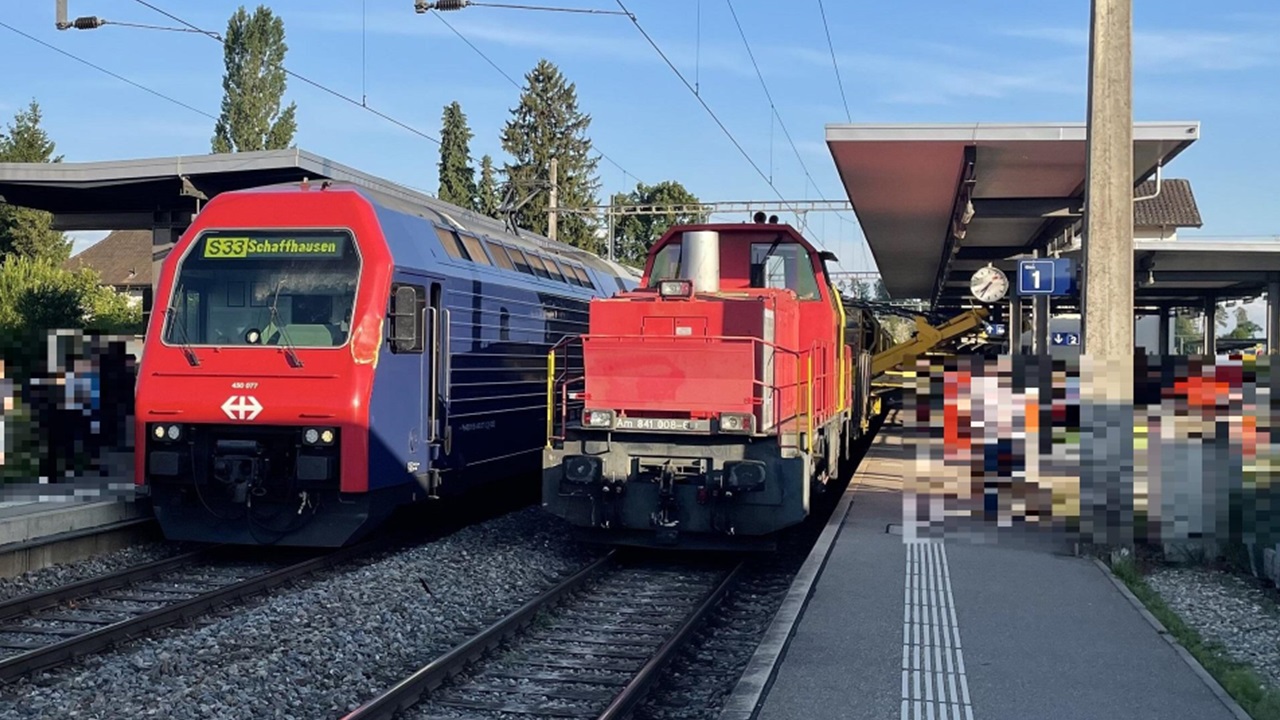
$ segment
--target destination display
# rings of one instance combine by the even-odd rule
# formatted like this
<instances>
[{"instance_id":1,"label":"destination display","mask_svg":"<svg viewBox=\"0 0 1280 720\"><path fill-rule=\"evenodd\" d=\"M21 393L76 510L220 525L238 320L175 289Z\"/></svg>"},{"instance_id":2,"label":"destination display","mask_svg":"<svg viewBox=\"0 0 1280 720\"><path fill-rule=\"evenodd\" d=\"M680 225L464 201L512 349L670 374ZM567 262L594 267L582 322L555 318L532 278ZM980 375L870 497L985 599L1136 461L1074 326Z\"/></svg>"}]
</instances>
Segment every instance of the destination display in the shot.
<instances>
[{"instance_id":1,"label":"destination display","mask_svg":"<svg viewBox=\"0 0 1280 720\"><path fill-rule=\"evenodd\" d=\"M204 239L203 257L210 259L286 258L339 258L343 256L348 241L347 237L339 235L306 237L208 237Z\"/></svg>"}]
</instances>

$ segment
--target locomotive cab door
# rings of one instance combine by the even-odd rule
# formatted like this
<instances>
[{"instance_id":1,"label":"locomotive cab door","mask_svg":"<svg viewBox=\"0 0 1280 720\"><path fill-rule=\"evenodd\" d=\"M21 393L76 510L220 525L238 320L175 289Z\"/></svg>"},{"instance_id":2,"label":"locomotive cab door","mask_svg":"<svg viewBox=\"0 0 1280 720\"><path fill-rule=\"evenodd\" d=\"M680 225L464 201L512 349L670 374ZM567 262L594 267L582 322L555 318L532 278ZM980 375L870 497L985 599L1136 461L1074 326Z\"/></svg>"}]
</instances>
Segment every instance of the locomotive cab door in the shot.
<instances>
[{"instance_id":1,"label":"locomotive cab door","mask_svg":"<svg viewBox=\"0 0 1280 720\"><path fill-rule=\"evenodd\" d=\"M394 373L400 379L398 387L406 398L412 397L415 401L400 406L413 411L400 416L398 423L407 429L407 447L403 448L406 469L432 497L439 485L438 468L443 454L447 454L448 436L445 423L442 385L447 385L445 370L440 358L447 357L447 312L441 308L442 283L434 279L405 276L396 278L392 291L391 306L392 324L390 340L394 360L387 359L401 366Z\"/></svg>"}]
</instances>

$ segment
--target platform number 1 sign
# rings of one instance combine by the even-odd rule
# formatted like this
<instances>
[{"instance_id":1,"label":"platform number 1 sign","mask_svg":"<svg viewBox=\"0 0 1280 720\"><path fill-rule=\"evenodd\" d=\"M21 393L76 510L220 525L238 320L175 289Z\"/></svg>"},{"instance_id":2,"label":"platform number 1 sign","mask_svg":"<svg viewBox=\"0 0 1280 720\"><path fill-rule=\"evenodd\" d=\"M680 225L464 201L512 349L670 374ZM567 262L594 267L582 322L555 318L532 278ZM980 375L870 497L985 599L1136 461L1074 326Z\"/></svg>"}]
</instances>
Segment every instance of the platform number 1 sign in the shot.
<instances>
[{"instance_id":1,"label":"platform number 1 sign","mask_svg":"<svg viewBox=\"0 0 1280 720\"><path fill-rule=\"evenodd\" d=\"M1023 260L1019 262L1018 294L1024 296L1033 295L1066 295L1071 293L1074 285L1071 262L1065 259L1038 259L1036 260Z\"/></svg>"}]
</instances>

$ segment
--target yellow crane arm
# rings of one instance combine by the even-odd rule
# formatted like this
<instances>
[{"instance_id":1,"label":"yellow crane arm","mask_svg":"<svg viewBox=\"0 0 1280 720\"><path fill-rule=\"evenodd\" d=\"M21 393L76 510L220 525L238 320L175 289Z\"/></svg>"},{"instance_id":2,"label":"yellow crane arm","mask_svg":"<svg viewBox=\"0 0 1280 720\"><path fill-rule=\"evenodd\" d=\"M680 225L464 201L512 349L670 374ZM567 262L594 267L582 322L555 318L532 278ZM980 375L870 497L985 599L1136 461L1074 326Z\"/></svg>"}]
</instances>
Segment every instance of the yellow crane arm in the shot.
<instances>
[{"instance_id":1,"label":"yellow crane arm","mask_svg":"<svg viewBox=\"0 0 1280 720\"><path fill-rule=\"evenodd\" d=\"M949 320L936 328L928 324L922 316L916 316L916 333L914 337L878 353L872 358L871 377L875 378L901 364L909 357L921 355L946 342L962 335L981 325L989 313L986 309L979 308L969 310Z\"/></svg>"}]
</instances>

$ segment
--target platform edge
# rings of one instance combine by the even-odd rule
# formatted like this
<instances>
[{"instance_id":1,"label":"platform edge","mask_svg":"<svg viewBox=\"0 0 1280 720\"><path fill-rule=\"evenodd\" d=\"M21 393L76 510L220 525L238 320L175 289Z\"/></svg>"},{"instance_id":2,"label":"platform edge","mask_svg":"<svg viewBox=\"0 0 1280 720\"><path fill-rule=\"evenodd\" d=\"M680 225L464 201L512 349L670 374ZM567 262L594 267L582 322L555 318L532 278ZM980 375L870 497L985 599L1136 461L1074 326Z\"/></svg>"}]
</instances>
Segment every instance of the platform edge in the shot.
<instances>
[{"instance_id":1,"label":"platform edge","mask_svg":"<svg viewBox=\"0 0 1280 720\"><path fill-rule=\"evenodd\" d=\"M1217 698L1239 720L1253 720L1252 716L1245 711L1201 664L1163 625L1111 570L1104 562L1094 556L1092 561L1117 589L1139 612L1164 640L1169 643L1183 660L1204 683Z\"/></svg>"},{"instance_id":2,"label":"platform edge","mask_svg":"<svg viewBox=\"0 0 1280 720\"><path fill-rule=\"evenodd\" d=\"M795 578L787 594L733 690L725 701L717 720L753 720L762 705L801 618L843 526L856 490L856 483L851 482Z\"/></svg>"}]
</instances>

